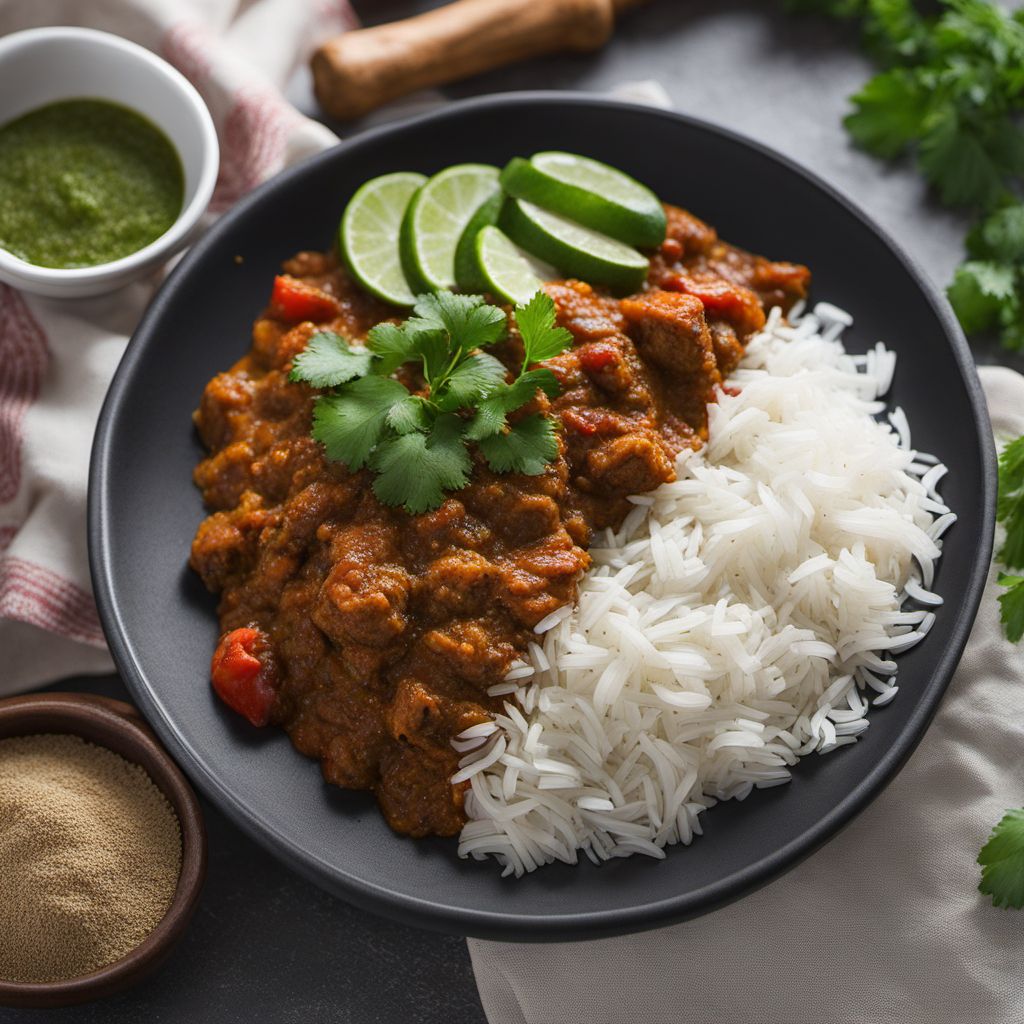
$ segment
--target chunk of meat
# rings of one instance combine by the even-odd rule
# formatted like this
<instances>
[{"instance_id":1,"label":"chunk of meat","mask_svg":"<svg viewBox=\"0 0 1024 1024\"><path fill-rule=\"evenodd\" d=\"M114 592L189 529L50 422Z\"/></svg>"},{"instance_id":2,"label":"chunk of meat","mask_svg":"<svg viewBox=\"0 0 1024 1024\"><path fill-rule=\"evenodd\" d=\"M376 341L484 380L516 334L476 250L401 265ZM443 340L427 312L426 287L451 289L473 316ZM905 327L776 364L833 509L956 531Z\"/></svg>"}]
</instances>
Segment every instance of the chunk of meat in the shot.
<instances>
[{"instance_id":1,"label":"chunk of meat","mask_svg":"<svg viewBox=\"0 0 1024 1024\"><path fill-rule=\"evenodd\" d=\"M672 460L668 456L664 446L657 437L638 433L632 433L607 441L592 449L587 456L587 466L590 485L596 490L607 490L616 494L626 495L643 493L675 478Z\"/></svg>"},{"instance_id":2,"label":"chunk of meat","mask_svg":"<svg viewBox=\"0 0 1024 1024\"><path fill-rule=\"evenodd\" d=\"M192 544L190 565L200 576L205 586L214 592L224 589L232 578L249 570L256 561L259 534L264 528L277 522L278 517L275 512L265 509L259 496L251 492L241 495L237 508L215 512L201 523Z\"/></svg>"},{"instance_id":3,"label":"chunk of meat","mask_svg":"<svg viewBox=\"0 0 1024 1024\"><path fill-rule=\"evenodd\" d=\"M440 659L440 663L464 681L478 685L482 689L495 680L500 680L507 672L516 654L515 645L501 638L501 633L495 631L492 623L482 620L453 620L446 627L429 630L421 637L424 648Z\"/></svg>"},{"instance_id":4,"label":"chunk of meat","mask_svg":"<svg viewBox=\"0 0 1024 1024\"><path fill-rule=\"evenodd\" d=\"M481 554L471 550L455 550L447 553L429 564L424 572L415 578L415 609L430 621L442 620L457 615L466 615L487 604L498 573L497 567Z\"/></svg>"},{"instance_id":5,"label":"chunk of meat","mask_svg":"<svg viewBox=\"0 0 1024 1024\"><path fill-rule=\"evenodd\" d=\"M454 751L444 758L426 759L422 748L399 744L390 749L381 766L381 778L375 789L381 811L391 828L397 832L417 837L432 835L450 836L458 834L464 821L463 804L464 786L452 786L449 780L457 769L458 762Z\"/></svg>"},{"instance_id":6,"label":"chunk of meat","mask_svg":"<svg viewBox=\"0 0 1024 1024\"><path fill-rule=\"evenodd\" d=\"M714 316L728 322L740 336L746 337L762 328L765 322L765 316L759 296L747 287L705 272L692 274L682 273L668 277L662 286L699 298L708 317Z\"/></svg>"},{"instance_id":7,"label":"chunk of meat","mask_svg":"<svg viewBox=\"0 0 1024 1024\"><path fill-rule=\"evenodd\" d=\"M706 430L706 405L713 395L713 389L721 380L711 335L705 318L702 300L684 293L656 290L623 301L622 306L630 332L642 357L667 371L676 381L674 388L678 393L676 404L682 417L699 432Z\"/></svg>"},{"instance_id":8,"label":"chunk of meat","mask_svg":"<svg viewBox=\"0 0 1024 1024\"><path fill-rule=\"evenodd\" d=\"M369 524L350 528L331 535L331 568L321 586L311 612L314 623L333 641L340 646L351 644L382 646L394 641L407 627L406 609L411 589L411 576L399 562L392 531L385 526Z\"/></svg>"},{"instance_id":9,"label":"chunk of meat","mask_svg":"<svg viewBox=\"0 0 1024 1024\"><path fill-rule=\"evenodd\" d=\"M545 284L545 290L555 303L558 323L568 329L578 343L597 340L622 333L623 323L619 305L614 298L596 292L590 284L576 280Z\"/></svg>"}]
</instances>

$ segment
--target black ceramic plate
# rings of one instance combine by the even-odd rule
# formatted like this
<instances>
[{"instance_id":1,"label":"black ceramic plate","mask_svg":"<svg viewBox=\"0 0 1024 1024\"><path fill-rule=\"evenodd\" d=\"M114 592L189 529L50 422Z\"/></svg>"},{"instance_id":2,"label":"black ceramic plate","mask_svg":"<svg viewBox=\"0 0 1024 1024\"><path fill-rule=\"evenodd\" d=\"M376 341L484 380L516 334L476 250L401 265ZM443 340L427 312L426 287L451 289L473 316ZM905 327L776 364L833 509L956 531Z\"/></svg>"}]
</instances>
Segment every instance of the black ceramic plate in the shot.
<instances>
[{"instance_id":1,"label":"black ceramic plate","mask_svg":"<svg viewBox=\"0 0 1024 1024\"><path fill-rule=\"evenodd\" d=\"M101 615L118 666L149 721L195 783L235 821L297 869L356 904L418 924L485 937L522 940L582 937L644 929L707 911L762 884L829 839L891 779L922 735L959 659L975 614L990 556L995 488L994 458L983 399L967 346L946 304L884 232L827 186L785 158L725 130L673 113L567 94L521 94L470 101L347 142L268 182L226 215L187 255L155 298L128 348L103 409L93 451L90 500L91 566ZM189 475L201 453L189 419L207 379L242 355L279 263L297 251L330 247L343 206L358 185L374 175L404 169L428 173L465 160L501 164L512 156L550 148L578 151L616 165L714 224L724 238L758 252L808 264L814 272L814 293L853 312L850 346L861 351L882 337L900 354L893 397L908 413L916 443L951 466L942 494L961 519L948 534L936 588L946 597L929 639L901 659L899 698L873 714L871 727L858 744L800 765L792 783L713 810L704 816L705 837L657 862L638 857L603 865L551 866L521 880L500 879L495 865L458 860L453 840L412 841L392 834L368 796L327 787L315 763L295 754L283 732L253 730L215 701L208 683L209 658L218 634L213 601L186 564L193 531L205 513Z\"/></svg>"}]
</instances>

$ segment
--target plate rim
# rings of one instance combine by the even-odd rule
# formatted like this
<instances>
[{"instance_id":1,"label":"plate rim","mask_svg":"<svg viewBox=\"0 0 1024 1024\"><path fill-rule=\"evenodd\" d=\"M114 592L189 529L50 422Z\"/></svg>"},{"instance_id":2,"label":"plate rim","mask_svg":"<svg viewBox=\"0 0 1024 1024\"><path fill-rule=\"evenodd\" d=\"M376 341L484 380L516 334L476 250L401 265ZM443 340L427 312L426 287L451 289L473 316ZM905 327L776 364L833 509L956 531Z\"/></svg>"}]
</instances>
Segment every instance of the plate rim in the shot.
<instances>
[{"instance_id":1,"label":"plate rim","mask_svg":"<svg viewBox=\"0 0 1024 1024\"><path fill-rule=\"evenodd\" d=\"M202 793L257 842L306 878L366 910L424 928L490 939L518 941L556 941L614 935L645 930L694 917L733 902L789 870L833 838L878 796L899 772L925 734L959 662L977 614L988 573L995 533L996 453L984 395L969 344L946 299L904 248L873 218L832 184L785 154L742 133L695 116L640 103L576 91L530 90L470 98L370 129L310 157L268 179L232 207L189 250L163 282L135 328L102 403L91 451L87 508L89 566L100 619L116 667L155 731ZM975 440L981 441L982 522L975 549L977 555L963 591L965 614L951 624L943 654L897 739L829 812L789 843L770 852L746 868L689 893L629 907L537 917L513 912L454 907L366 882L312 854L288 836L272 828L227 789L177 731L147 681L129 643L112 582L110 543L105 528L112 428L132 375L180 280L194 263L269 193L285 188L317 166L337 159L338 150L357 151L411 127L458 118L465 112L541 104L613 109L683 124L743 146L782 166L843 207L894 254L927 299L949 342L971 409Z\"/></svg>"}]
</instances>

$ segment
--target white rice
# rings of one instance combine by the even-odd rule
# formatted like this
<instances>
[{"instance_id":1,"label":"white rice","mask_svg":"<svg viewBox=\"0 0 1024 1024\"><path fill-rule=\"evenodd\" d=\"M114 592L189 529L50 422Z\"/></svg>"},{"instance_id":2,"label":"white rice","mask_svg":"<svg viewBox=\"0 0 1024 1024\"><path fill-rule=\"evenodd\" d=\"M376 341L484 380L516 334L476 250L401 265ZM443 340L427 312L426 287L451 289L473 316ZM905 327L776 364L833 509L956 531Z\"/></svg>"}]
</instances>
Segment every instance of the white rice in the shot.
<instances>
[{"instance_id":1,"label":"white rice","mask_svg":"<svg viewBox=\"0 0 1024 1024\"><path fill-rule=\"evenodd\" d=\"M786 323L775 309L730 382L739 394L721 393L709 410L709 444L679 457L676 481L633 499L634 506L619 531L594 539L592 569L581 582L578 606L562 608L540 621L526 657L490 692L510 696L493 732L478 725L454 740L463 757L454 780L470 780L459 855L499 860L505 874L519 875L555 860L576 863L580 851L595 862L638 853L663 858L665 847L700 835L700 814L717 802L787 782L798 758L853 743L868 726L867 711L896 697L894 657L926 636L941 600L931 589L942 533L955 519L934 489L946 467L912 449L908 419L879 400L892 383L896 356L880 344L863 356L846 355L839 337L853 318L823 302Z\"/></svg>"}]
</instances>

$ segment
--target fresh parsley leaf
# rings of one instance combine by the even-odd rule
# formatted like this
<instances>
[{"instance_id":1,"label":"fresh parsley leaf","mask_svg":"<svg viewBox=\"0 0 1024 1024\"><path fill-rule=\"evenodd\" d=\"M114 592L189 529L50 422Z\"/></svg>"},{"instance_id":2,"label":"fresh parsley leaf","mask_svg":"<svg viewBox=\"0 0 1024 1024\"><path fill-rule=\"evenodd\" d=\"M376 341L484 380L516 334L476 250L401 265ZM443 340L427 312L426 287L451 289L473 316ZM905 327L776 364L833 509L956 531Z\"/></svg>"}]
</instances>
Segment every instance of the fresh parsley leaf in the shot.
<instances>
[{"instance_id":1,"label":"fresh parsley leaf","mask_svg":"<svg viewBox=\"0 0 1024 1024\"><path fill-rule=\"evenodd\" d=\"M466 436L472 440L479 440L501 432L505 427L508 414L533 400L538 389L542 391L550 398L556 397L561 389L553 373L544 367L523 372L513 383L499 386L478 404L477 411L466 431Z\"/></svg>"},{"instance_id":2,"label":"fresh parsley leaf","mask_svg":"<svg viewBox=\"0 0 1024 1024\"><path fill-rule=\"evenodd\" d=\"M861 147L882 158L894 158L906 149L908 145L920 136L929 103L929 94L915 74L905 69L897 68L877 75L871 79L850 99L856 109L843 120L846 128Z\"/></svg>"},{"instance_id":3,"label":"fresh parsley leaf","mask_svg":"<svg viewBox=\"0 0 1024 1024\"><path fill-rule=\"evenodd\" d=\"M1001 613L1001 620L1004 626L1007 637L1013 643L1019 642L1024 636L1024 576L1007 574L1000 572L998 576L998 583L1008 589L998 597Z\"/></svg>"},{"instance_id":4,"label":"fresh parsley leaf","mask_svg":"<svg viewBox=\"0 0 1024 1024\"><path fill-rule=\"evenodd\" d=\"M479 446L491 469L498 473L515 472L531 476L541 474L547 465L558 455L558 445L552 422L549 418L535 414L525 417L506 432L485 437L479 441Z\"/></svg>"},{"instance_id":5,"label":"fresh parsley leaf","mask_svg":"<svg viewBox=\"0 0 1024 1024\"><path fill-rule=\"evenodd\" d=\"M369 370L373 356L369 351L353 349L344 338L334 332L320 331L311 336L304 351L295 357L289 379L298 382L304 382L319 388L332 387L365 375Z\"/></svg>"},{"instance_id":6,"label":"fresh parsley leaf","mask_svg":"<svg viewBox=\"0 0 1024 1024\"><path fill-rule=\"evenodd\" d=\"M994 829L976 859L983 868L979 891L992 897L993 906L1019 909L1024 906L1024 809L1009 810Z\"/></svg>"},{"instance_id":7,"label":"fresh parsley leaf","mask_svg":"<svg viewBox=\"0 0 1024 1024\"><path fill-rule=\"evenodd\" d=\"M392 406L408 398L409 392L397 381L375 376L366 376L342 386L336 393L319 396L314 403L312 436L324 445L328 458L345 463L351 471L355 471L366 465L384 430L385 420Z\"/></svg>"},{"instance_id":8,"label":"fresh parsley leaf","mask_svg":"<svg viewBox=\"0 0 1024 1024\"><path fill-rule=\"evenodd\" d=\"M528 302L515 306L515 318L524 346L524 369L534 363L549 359L559 354L572 344L572 334L564 327L555 327L556 312L552 298L542 291L537 291Z\"/></svg>"},{"instance_id":9,"label":"fresh parsley leaf","mask_svg":"<svg viewBox=\"0 0 1024 1024\"><path fill-rule=\"evenodd\" d=\"M377 473L373 486L374 492L383 503L392 506L401 505L411 514L418 514L437 507L444 501L444 491L459 490L468 483L472 464L461 435L463 421L455 414L442 414L434 421L429 435L416 431L386 438L374 452L372 464Z\"/></svg>"},{"instance_id":10,"label":"fresh parsley leaf","mask_svg":"<svg viewBox=\"0 0 1024 1024\"><path fill-rule=\"evenodd\" d=\"M948 297L965 330L971 332L990 329L998 324L1003 310L1008 307L1016 310L1016 270L1011 265L989 261L971 260L963 263L957 268L953 281L947 289Z\"/></svg>"}]
</instances>

